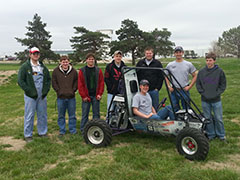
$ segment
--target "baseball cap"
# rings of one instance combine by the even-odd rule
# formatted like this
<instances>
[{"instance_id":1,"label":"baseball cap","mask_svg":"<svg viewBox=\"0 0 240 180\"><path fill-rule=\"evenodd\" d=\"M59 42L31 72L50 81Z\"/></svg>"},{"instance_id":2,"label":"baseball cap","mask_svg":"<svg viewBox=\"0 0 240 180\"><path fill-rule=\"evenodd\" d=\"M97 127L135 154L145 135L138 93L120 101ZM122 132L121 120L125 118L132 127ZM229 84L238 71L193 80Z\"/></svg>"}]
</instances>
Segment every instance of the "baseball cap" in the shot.
<instances>
[{"instance_id":1,"label":"baseball cap","mask_svg":"<svg viewBox=\"0 0 240 180\"><path fill-rule=\"evenodd\" d=\"M177 46L176 48L175 46L174 52L179 51L183 52L183 48L181 46Z\"/></svg>"},{"instance_id":2,"label":"baseball cap","mask_svg":"<svg viewBox=\"0 0 240 180\"><path fill-rule=\"evenodd\" d=\"M119 50L118 50L114 52L114 56L118 54L121 54L122 56L122 52Z\"/></svg>"},{"instance_id":3,"label":"baseball cap","mask_svg":"<svg viewBox=\"0 0 240 180\"><path fill-rule=\"evenodd\" d=\"M29 52L32 53L39 52L40 54L40 50L36 47L32 47Z\"/></svg>"},{"instance_id":4,"label":"baseball cap","mask_svg":"<svg viewBox=\"0 0 240 180\"><path fill-rule=\"evenodd\" d=\"M149 85L149 81L145 79L144 79L140 81L140 85Z\"/></svg>"}]
</instances>

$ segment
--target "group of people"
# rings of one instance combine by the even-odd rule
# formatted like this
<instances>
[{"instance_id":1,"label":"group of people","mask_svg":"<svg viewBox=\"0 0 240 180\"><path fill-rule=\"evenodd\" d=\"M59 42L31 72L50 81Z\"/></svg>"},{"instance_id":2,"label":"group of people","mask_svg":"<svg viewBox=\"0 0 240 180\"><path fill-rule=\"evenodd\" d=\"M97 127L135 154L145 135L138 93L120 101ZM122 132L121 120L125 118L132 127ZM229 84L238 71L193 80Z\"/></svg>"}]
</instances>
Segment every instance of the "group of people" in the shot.
<instances>
[{"instance_id":1,"label":"group of people","mask_svg":"<svg viewBox=\"0 0 240 180\"><path fill-rule=\"evenodd\" d=\"M78 74L71 64L68 56L61 56L59 65L53 71L51 79L48 69L40 60L40 50L34 46L29 52L30 59L25 62L19 70L18 77L18 84L24 91L25 110L24 115L24 137L27 142L31 142L33 138L34 116L37 111L37 128L39 137L47 137L47 101L46 97L50 89L51 84L57 95L58 118L59 134L60 138L66 134L66 121L65 116L67 111L69 116L68 121L69 131L72 135L77 133L76 124L76 105L75 92L78 91L82 99L82 117L79 131L83 132L85 126L88 121L90 107L92 107L93 118L100 118L100 103L104 90L104 81L107 87L107 107L109 110L113 95L120 93L119 84L122 76L121 71L122 67L126 66L122 60L123 55L121 51L115 51L113 61L107 65L104 74L101 69L96 66L95 61L95 55L91 53L87 54L86 59L86 66L80 68ZM222 108L220 96L224 91L226 87L226 79L223 70L216 65L216 55L210 52L206 57L206 66L197 73L197 71L193 64L183 59L184 50L179 46L175 48L174 53L176 60L168 64L166 68L170 70L186 93L190 96L189 91L197 81L197 91L201 94L203 111L206 118L211 119L211 123L207 125L207 132L209 139L218 138L225 141L225 133L222 118ZM156 112L159 101L159 92L162 86L164 79L162 72L157 69L142 68L137 71L138 78L140 86L140 91L133 98L132 108L135 115L145 118L158 119L175 119L170 105ZM160 61L154 58L154 50L151 48L145 48L145 58L139 61L136 66L139 67L163 67ZM166 79L168 87L170 91L174 109L180 109L179 101L181 100L182 108L186 108L181 96L175 91L170 82ZM178 83L172 81L176 88L180 88ZM189 85L189 73L193 78Z\"/></svg>"},{"instance_id":2,"label":"group of people","mask_svg":"<svg viewBox=\"0 0 240 180\"><path fill-rule=\"evenodd\" d=\"M153 70L145 68L138 71L138 75L140 87L140 91L133 98L132 108L134 114L143 118L157 119L162 120L167 118L174 119L173 108L175 112L181 109L186 109L189 104L190 90L196 82L196 87L201 96L202 109L205 117L211 121L206 126L206 130L209 140L213 140L214 138L218 138L222 141L226 142L225 131L222 116L221 94L226 90L226 78L224 72L216 63L216 55L212 51L206 55L206 66L202 68L199 72L197 70L191 62L184 60L183 56L185 52L181 46L176 46L174 52L175 60L167 64L166 69L169 70L176 79L172 78L172 85L167 78L165 78L170 94L173 106L167 106L157 112L157 108L159 101L159 91L161 88L164 78L160 70ZM145 59L141 60L137 63L137 67L157 67L162 68L160 61L155 60L153 56L154 52L152 48L145 49ZM189 84L189 76L193 76L191 81ZM168 75L168 71L164 72Z\"/></svg>"}]
</instances>

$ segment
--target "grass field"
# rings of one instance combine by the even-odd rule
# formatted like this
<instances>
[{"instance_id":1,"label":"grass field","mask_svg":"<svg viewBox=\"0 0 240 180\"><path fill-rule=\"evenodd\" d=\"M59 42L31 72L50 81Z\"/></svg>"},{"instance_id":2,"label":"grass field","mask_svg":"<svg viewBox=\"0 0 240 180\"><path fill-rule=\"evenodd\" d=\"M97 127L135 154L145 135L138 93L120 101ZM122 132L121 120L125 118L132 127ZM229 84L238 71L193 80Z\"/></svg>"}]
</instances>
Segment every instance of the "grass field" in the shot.
<instances>
[{"instance_id":1,"label":"grass field","mask_svg":"<svg viewBox=\"0 0 240 180\"><path fill-rule=\"evenodd\" d=\"M178 154L175 147L175 137L165 137L134 132L113 137L111 145L105 148L101 148L97 149L85 144L79 131L77 135L66 134L64 138L58 139L58 132L56 102L56 93L51 89L48 95L48 138L39 138L37 135L36 125L34 128L34 142L27 144L23 141L23 121L24 109L23 92L17 84L17 74L12 75L2 82L0 89L0 180L13 179L35 179L48 180L48 179L73 180L78 179L121 180L125 179L130 180L138 179L157 180L234 180L240 179L240 96L239 91L240 67L240 59L221 59L216 61L225 72L227 79L227 88L222 97L224 120L228 144L224 144L218 140L211 141L209 153L206 160L199 162L187 160ZM1 77L6 77L8 70L19 70L19 64L0 64ZM76 94L77 102L77 128L80 129L81 111L81 100L79 94ZM191 91L191 96L196 103L200 108L200 95L197 93L195 85ZM106 113L106 93L105 91L101 103L101 118L105 117ZM199 69L204 66L205 62L203 58L190 61ZM160 92L160 99L164 97L166 93L162 89ZM164 68L169 60L162 60ZM53 69L56 65L49 65L49 69ZM100 63L100 67L104 70L105 65ZM83 65L77 65L76 69L80 68Z\"/></svg>"}]
</instances>

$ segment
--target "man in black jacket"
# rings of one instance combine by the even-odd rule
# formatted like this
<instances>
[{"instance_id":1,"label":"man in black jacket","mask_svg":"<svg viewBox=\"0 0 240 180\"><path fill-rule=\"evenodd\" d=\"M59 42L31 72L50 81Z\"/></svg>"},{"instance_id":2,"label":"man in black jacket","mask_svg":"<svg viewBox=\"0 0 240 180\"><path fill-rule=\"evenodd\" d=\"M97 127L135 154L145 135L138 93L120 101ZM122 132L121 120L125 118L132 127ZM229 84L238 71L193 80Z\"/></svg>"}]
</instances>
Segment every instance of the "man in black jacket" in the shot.
<instances>
[{"instance_id":1,"label":"man in black jacket","mask_svg":"<svg viewBox=\"0 0 240 180\"><path fill-rule=\"evenodd\" d=\"M106 66L105 72L104 75L104 80L106 84L107 88L108 95L107 98L107 109L108 109L112 98L114 94L118 94L120 93L118 88L120 77L121 79L121 68L126 65L124 63L122 60L122 52L118 50L114 52L114 60ZM111 108L113 107L112 105Z\"/></svg>"},{"instance_id":2,"label":"man in black jacket","mask_svg":"<svg viewBox=\"0 0 240 180\"><path fill-rule=\"evenodd\" d=\"M150 84L148 93L149 93L152 99L152 105L157 111L157 107L159 103L159 90L161 89L164 78L161 71L160 70L156 70L142 69L144 70L139 70L137 71L138 79L139 83L142 79L144 79L148 80ZM145 49L145 58L141 60L137 63L136 67L146 67L144 68L151 67L156 67L161 68L163 67L160 61L154 59L154 49L149 47Z\"/></svg>"}]
</instances>

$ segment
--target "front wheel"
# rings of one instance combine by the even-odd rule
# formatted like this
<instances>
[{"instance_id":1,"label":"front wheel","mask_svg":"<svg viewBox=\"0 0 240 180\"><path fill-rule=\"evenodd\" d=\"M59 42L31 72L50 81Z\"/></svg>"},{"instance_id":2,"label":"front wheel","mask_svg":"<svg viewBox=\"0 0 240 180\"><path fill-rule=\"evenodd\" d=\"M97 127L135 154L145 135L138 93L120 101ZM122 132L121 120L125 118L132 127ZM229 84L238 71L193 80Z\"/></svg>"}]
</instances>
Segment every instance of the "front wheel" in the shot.
<instances>
[{"instance_id":1,"label":"front wheel","mask_svg":"<svg viewBox=\"0 0 240 180\"><path fill-rule=\"evenodd\" d=\"M101 147L108 146L111 142L112 137L112 133L111 129L108 124L104 121L99 119L94 119L90 121L85 125L83 135L84 139L87 144L91 144L95 146L96 147Z\"/></svg>"},{"instance_id":2,"label":"front wheel","mask_svg":"<svg viewBox=\"0 0 240 180\"><path fill-rule=\"evenodd\" d=\"M185 128L181 130L177 136L176 143L176 147L179 153L180 154L184 156L186 158L190 160L205 160L207 156L209 149L209 144L207 139L204 134L199 131L198 129L192 128Z\"/></svg>"}]
</instances>

